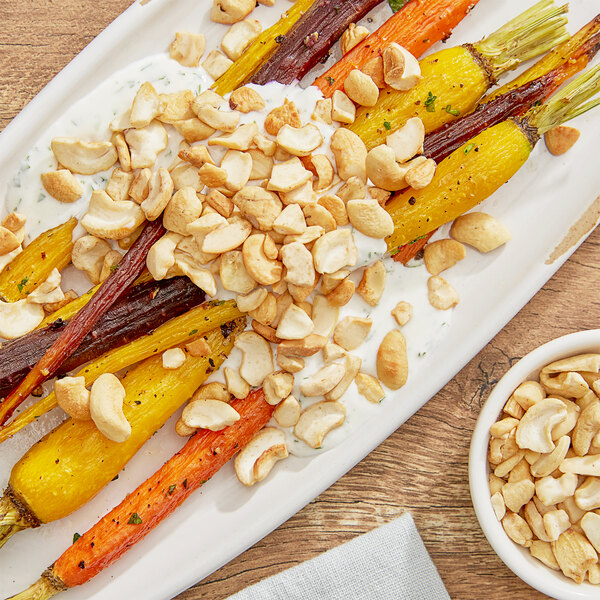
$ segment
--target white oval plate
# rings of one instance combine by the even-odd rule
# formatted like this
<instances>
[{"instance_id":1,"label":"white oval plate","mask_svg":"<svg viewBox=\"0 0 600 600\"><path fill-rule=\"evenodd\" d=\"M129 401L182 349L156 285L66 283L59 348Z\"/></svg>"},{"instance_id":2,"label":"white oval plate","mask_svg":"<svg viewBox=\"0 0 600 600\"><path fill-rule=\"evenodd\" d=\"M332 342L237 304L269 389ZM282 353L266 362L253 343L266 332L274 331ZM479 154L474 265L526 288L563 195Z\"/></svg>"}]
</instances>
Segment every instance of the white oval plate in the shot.
<instances>
[{"instance_id":1,"label":"white oval plate","mask_svg":"<svg viewBox=\"0 0 600 600\"><path fill-rule=\"evenodd\" d=\"M568 252L551 265L545 263L552 250L600 193L600 171L597 167L596 141L600 136L600 113L580 117L575 124L584 134L567 156L552 158L540 142L522 171L481 207L506 223L514 237L503 249L483 256L472 252L447 275L462 298L443 337L412 371L407 385L384 402L373 418L337 448L311 459L293 457L278 466L273 474L259 486L247 490L236 481L231 463L118 562L83 587L67 592L70 599L112 600L130 598L165 600L188 588L254 544L325 490L401 425L458 372L493 337L540 288L569 256ZM64 108L85 95L109 75L133 61L166 49L178 29L203 31L214 47L225 31L207 19L208 0L152 0L146 5L135 4L113 23L44 88L0 136L0 198L26 153L44 129L63 113ZM18 592L32 582L72 541L73 532L83 532L161 465L183 443L175 436L171 423L148 442L119 477L83 508L62 521L18 535L0 551L0 589L3 595ZM483 37L534 1L483 0L456 29L449 43L456 45ZM597 9L589 0L572 0L570 30L574 32L594 15ZM16 455L10 442L0 448L0 484L4 486ZM289 5L288 0L278 0L273 10L260 6L256 16L268 25Z\"/></svg>"}]
</instances>

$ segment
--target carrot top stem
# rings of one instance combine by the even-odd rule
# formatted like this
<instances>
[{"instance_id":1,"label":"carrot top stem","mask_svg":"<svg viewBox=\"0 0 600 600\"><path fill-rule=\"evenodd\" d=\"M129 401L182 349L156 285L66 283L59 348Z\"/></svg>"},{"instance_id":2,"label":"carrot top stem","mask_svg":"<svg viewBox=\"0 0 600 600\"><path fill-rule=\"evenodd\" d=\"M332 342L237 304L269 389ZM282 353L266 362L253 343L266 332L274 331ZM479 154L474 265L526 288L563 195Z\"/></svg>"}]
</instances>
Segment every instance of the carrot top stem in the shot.
<instances>
[{"instance_id":1,"label":"carrot top stem","mask_svg":"<svg viewBox=\"0 0 600 600\"><path fill-rule=\"evenodd\" d=\"M542 0L510 21L486 38L473 45L476 51L486 59L493 79L505 72L515 68L521 63L546 52L558 44L568 39L569 35L565 27L567 20L565 14L568 10L568 4L557 8L552 0Z\"/></svg>"},{"instance_id":2,"label":"carrot top stem","mask_svg":"<svg viewBox=\"0 0 600 600\"><path fill-rule=\"evenodd\" d=\"M600 104L600 97L587 102L600 91L600 65L597 65L579 76L557 93L541 106L532 108L526 115L529 124L535 127L540 135L553 128L586 112Z\"/></svg>"}]
</instances>

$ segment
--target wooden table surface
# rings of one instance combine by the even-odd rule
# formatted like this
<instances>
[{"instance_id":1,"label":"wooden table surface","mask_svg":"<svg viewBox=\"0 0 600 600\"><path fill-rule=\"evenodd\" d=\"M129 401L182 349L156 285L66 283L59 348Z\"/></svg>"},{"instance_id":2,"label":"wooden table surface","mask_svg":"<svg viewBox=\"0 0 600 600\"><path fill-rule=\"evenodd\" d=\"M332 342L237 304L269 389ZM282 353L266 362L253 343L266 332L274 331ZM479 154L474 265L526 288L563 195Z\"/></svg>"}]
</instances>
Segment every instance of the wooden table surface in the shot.
<instances>
[{"instance_id":1,"label":"wooden table surface","mask_svg":"<svg viewBox=\"0 0 600 600\"><path fill-rule=\"evenodd\" d=\"M376 527L409 510L453 600L488 599L535 600L544 598L513 575L493 552L478 525L470 500L467 471L469 441L478 414L493 385L520 356L556 336L600 326L594 307L600 309L596 286L600 281L600 229L594 233L516 317L481 352L421 410L371 454L322 495L262 541L188 591L178 596L178 600L221 600L251 584L315 556ZM0 0L0 129L5 126L46 83L130 4L132 0Z\"/></svg>"}]
</instances>

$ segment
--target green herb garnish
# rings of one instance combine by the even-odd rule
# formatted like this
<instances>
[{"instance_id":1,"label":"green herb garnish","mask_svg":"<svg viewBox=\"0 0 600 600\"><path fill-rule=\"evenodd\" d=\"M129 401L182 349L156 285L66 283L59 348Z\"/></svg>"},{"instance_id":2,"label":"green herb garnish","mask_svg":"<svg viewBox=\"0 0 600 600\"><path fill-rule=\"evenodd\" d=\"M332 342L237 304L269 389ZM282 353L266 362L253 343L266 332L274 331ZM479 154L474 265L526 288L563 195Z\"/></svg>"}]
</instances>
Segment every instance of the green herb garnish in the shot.
<instances>
[{"instance_id":1,"label":"green herb garnish","mask_svg":"<svg viewBox=\"0 0 600 600\"><path fill-rule=\"evenodd\" d=\"M21 281L17 286L19 292L22 293L23 289L27 283L28 281L28 277L26 277L21 280Z\"/></svg>"},{"instance_id":2,"label":"green herb garnish","mask_svg":"<svg viewBox=\"0 0 600 600\"><path fill-rule=\"evenodd\" d=\"M176 488L176 484L172 484L171 486L170 484L167 494L170 495L173 493Z\"/></svg>"},{"instance_id":3,"label":"green herb garnish","mask_svg":"<svg viewBox=\"0 0 600 600\"><path fill-rule=\"evenodd\" d=\"M325 77L326 81L328 82L331 87L335 81L335 79L330 76L326 76L328 77Z\"/></svg>"},{"instance_id":4,"label":"green herb garnish","mask_svg":"<svg viewBox=\"0 0 600 600\"><path fill-rule=\"evenodd\" d=\"M138 514L139 513L133 512L128 521L128 524L134 524L138 525L142 523L142 520Z\"/></svg>"},{"instance_id":5,"label":"green herb garnish","mask_svg":"<svg viewBox=\"0 0 600 600\"><path fill-rule=\"evenodd\" d=\"M388 0L388 3L390 7L394 13L398 11L404 7L408 2L410 0Z\"/></svg>"},{"instance_id":6,"label":"green herb garnish","mask_svg":"<svg viewBox=\"0 0 600 600\"><path fill-rule=\"evenodd\" d=\"M435 102L437 98L437 96L433 95L431 91L428 91L428 96L424 103L425 108L426 107L427 112L435 112Z\"/></svg>"},{"instance_id":7,"label":"green herb garnish","mask_svg":"<svg viewBox=\"0 0 600 600\"><path fill-rule=\"evenodd\" d=\"M81 536L79 533L74 533L73 538L73 543L72 541L73 545Z\"/></svg>"},{"instance_id":8,"label":"green herb garnish","mask_svg":"<svg viewBox=\"0 0 600 600\"><path fill-rule=\"evenodd\" d=\"M391 128L391 123L387 121L386 120L383 124L385 129L388 130L392 129Z\"/></svg>"},{"instance_id":9,"label":"green herb garnish","mask_svg":"<svg viewBox=\"0 0 600 600\"><path fill-rule=\"evenodd\" d=\"M445 107L445 111L450 114L457 117L460 115L460 111L457 109L452 109L451 105L449 104Z\"/></svg>"},{"instance_id":10,"label":"green herb garnish","mask_svg":"<svg viewBox=\"0 0 600 600\"><path fill-rule=\"evenodd\" d=\"M190 331L188 335L190 336L194 335L198 333L198 329L194 329Z\"/></svg>"},{"instance_id":11,"label":"green herb garnish","mask_svg":"<svg viewBox=\"0 0 600 600\"><path fill-rule=\"evenodd\" d=\"M464 152L465 155L469 153L475 146L475 144L474 143L470 143L465 147Z\"/></svg>"}]
</instances>

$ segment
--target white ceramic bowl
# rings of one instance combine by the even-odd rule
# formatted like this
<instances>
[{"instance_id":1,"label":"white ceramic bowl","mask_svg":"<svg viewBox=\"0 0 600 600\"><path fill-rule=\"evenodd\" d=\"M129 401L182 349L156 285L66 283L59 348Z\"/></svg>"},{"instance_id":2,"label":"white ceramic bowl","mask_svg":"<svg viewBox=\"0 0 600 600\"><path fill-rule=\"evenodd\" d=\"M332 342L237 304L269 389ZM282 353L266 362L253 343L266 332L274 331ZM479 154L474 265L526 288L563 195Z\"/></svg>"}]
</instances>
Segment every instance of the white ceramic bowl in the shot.
<instances>
[{"instance_id":1,"label":"white ceramic bowl","mask_svg":"<svg viewBox=\"0 0 600 600\"><path fill-rule=\"evenodd\" d=\"M469 475L470 489L473 505L481 527L493 549L508 567L526 583L543 593L557 600L597 600L600 596L600 586L584 583L578 585L558 572L547 567L531 556L528 550L521 547L508 538L495 515L491 504L488 480L489 470L487 459L490 426L496 421L504 405L511 394L520 383L528 379L537 379L541 368L553 361L578 354L591 352L600 353L600 329L574 333L553 340L539 347L525 356L508 371L496 385L485 404L478 419L471 442L469 460Z\"/></svg>"}]
</instances>

